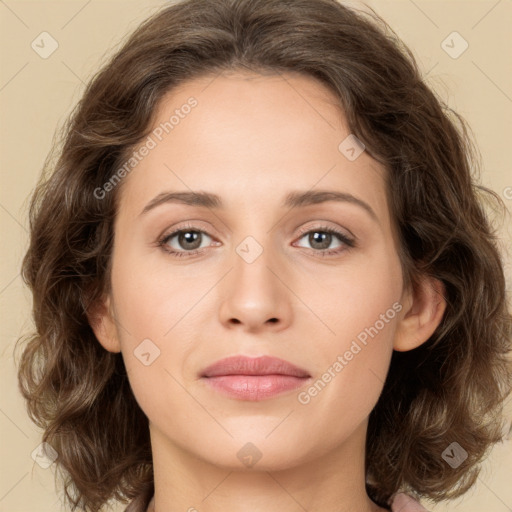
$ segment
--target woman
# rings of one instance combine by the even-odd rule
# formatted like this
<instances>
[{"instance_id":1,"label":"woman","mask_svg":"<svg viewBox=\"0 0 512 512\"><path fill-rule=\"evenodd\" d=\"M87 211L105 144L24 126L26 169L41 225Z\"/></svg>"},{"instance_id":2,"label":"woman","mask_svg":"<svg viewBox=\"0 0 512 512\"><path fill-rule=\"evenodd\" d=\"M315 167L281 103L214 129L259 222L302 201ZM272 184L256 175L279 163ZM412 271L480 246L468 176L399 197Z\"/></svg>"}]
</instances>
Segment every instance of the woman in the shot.
<instances>
[{"instance_id":1,"label":"woman","mask_svg":"<svg viewBox=\"0 0 512 512\"><path fill-rule=\"evenodd\" d=\"M20 387L34 421L44 429L43 440L56 449L70 507L98 511L109 499L132 500L126 511L263 510L409 511L425 509L411 496L443 500L464 494L476 480L480 460L501 437L502 405L510 389L511 316L507 313L503 265L481 203L483 194L495 195L472 180L473 153L462 119L442 105L422 80L411 53L367 16L355 12L332 0L187 0L165 8L143 23L89 84L66 129L64 144L54 170L36 189L31 205L31 240L22 272L33 293L36 330L25 347L19 370Z\"/></svg>"}]
</instances>

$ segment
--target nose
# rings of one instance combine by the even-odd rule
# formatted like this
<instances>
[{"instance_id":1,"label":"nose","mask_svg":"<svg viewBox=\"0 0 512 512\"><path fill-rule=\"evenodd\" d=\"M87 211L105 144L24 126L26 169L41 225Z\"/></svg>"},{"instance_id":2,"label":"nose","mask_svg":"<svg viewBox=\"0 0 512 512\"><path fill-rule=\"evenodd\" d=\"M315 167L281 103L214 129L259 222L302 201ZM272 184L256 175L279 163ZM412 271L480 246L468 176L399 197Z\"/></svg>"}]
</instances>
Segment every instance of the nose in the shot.
<instances>
[{"instance_id":1,"label":"nose","mask_svg":"<svg viewBox=\"0 0 512 512\"><path fill-rule=\"evenodd\" d=\"M236 328L249 332L255 333L263 330L277 332L286 328L292 320L292 312L291 301L293 294L287 284L290 272L286 268L285 262L269 247L263 247L263 251L252 261L242 252L235 252L233 259L233 268L221 282L221 302L219 310L220 320L228 329ZM250 251L259 250L252 245Z\"/></svg>"}]
</instances>

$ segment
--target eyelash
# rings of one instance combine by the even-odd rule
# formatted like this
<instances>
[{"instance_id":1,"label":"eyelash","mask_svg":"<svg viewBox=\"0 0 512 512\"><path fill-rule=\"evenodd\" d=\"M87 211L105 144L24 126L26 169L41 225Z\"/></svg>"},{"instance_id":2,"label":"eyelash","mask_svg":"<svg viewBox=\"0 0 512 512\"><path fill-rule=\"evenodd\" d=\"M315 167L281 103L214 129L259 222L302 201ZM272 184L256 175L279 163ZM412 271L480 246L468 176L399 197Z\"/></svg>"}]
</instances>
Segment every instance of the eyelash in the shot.
<instances>
[{"instance_id":1,"label":"eyelash","mask_svg":"<svg viewBox=\"0 0 512 512\"><path fill-rule=\"evenodd\" d=\"M190 225L181 228L163 236L162 238L158 240L158 246L162 248L162 250L171 256L176 258L187 257L191 257L204 251L204 249L197 249L190 251L179 251L169 250L167 243L175 236L181 233L191 232L191 231L205 234L209 236L207 232ZM309 233L316 232L326 233L334 235L344 244L349 248L353 248L357 246L354 240L348 237L342 232L330 227L324 226L318 226L318 227L300 230L300 239ZM320 250L310 249L322 257L334 255L337 255L346 250L346 248L337 248L339 249L329 250L330 249Z\"/></svg>"}]
</instances>

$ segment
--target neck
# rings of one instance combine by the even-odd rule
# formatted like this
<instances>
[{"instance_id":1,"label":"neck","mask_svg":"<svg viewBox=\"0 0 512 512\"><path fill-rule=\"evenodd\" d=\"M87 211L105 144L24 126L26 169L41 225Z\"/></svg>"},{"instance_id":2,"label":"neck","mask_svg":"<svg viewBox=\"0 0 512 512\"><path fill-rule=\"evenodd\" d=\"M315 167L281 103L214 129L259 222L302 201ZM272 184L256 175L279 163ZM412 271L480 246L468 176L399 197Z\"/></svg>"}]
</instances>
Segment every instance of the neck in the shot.
<instances>
[{"instance_id":1,"label":"neck","mask_svg":"<svg viewBox=\"0 0 512 512\"><path fill-rule=\"evenodd\" d=\"M265 463L263 457L254 466L247 468L242 465L222 466L203 459L172 442L150 423L151 440L153 451L155 494L147 512L172 512L185 511L218 512L226 510L233 512L295 512L300 509L309 511L338 512L381 512L385 510L370 500L365 491L364 457L366 422L346 442L321 455L310 454L302 460L287 467L272 465L272 461Z\"/></svg>"}]
</instances>

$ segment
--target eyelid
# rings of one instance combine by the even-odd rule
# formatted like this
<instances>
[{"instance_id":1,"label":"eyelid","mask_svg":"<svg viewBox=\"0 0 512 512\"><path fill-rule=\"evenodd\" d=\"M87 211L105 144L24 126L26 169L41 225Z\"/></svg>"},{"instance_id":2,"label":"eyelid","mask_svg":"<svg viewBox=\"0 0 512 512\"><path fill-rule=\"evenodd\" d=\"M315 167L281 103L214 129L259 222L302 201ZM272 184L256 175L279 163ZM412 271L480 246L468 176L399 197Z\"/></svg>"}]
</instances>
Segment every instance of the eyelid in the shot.
<instances>
[{"instance_id":1,"label":"eyelid","mask_svg":"<svg viewBox=\"0 0 512 512\"><path fill-rule=\"evenodd\" d=\"M161 239L169 236L179 231L190 230L206 233L209 237L214 237L214 235L210 234L210 231L214 230L210 224L203 221L191 219L186 221L180 222L164 230L158 238ZM201 224L208 224L208 227L201 226Z\"/></svg>"},{"instance_id":2,"label":"eyelid","mask_svg":"<svg viewBox=\"0 0 512 512\"><path fill-rule=\"evenodd\" d=\"M203 221L193 220L184 221L184 224L178 223L177 225L167 229L157 238L160 240L181 231L186 230L191 230L201 232L213 238L215 237L206 229L202 228L197 224L191 224L196 222L200 223ZM313 230L331 230L352 239L356 242L357 238L348 228L342 228L349 234L345 235L338 227L332 227L325 224L328 221L320 220L315 221L323 224L310 226L312 225L301 226L298 230L299 235L301 236Z\"/></svg>"},{"instance_id":3,"label":"eyelid","mask_svg":"<svg viewBox=\"0 0 512 512\"><path fill-rule=\"evenodd\" d=\"M350 230L344 227L342 228L338 226L332 226L328 225L329 221L321 220L313 221L317 223L316 225L309 225L303 226L299 228L299 234L302 235L310 232L316 230L320 231L323 230L327 230L332 231L351 239L355 242L357 238ZM343 231L347 231L346 235Z\"/></svg>"}]
</instances>

